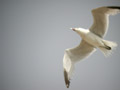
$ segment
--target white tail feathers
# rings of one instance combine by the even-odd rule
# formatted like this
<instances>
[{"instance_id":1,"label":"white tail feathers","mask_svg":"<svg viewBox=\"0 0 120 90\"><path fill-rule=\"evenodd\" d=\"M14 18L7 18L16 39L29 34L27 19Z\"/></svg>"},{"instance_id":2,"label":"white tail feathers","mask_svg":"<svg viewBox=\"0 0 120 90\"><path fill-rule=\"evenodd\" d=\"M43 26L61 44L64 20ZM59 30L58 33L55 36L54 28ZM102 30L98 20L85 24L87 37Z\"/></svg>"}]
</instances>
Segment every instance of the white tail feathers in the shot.
<instances>
[{"instance_id":1,"label":"white tail feathers","mask_svg":"<svg viewBox=\"0 0 120 90\"><path fill-rule=\"evenodd\" d=\"M105 40L103 40L103 42L105 46L106 47L99 47L99 48L106 57L107 57L112 54L113 50L117 47L117 43Z\"/></svg>"}]
</instances>

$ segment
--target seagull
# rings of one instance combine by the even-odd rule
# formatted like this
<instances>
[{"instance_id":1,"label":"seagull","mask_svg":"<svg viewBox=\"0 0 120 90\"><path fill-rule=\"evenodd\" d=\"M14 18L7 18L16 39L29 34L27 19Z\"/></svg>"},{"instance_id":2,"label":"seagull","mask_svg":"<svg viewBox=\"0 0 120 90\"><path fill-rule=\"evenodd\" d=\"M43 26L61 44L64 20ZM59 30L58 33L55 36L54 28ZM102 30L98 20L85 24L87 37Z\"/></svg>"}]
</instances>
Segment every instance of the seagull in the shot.
<instances>
[{"instance_id":1,"label":"seagull","mask_svg":"<svg viewBox=\"0 0 120 90\"><path fill-rule=\"evenodd\" d=\"M64 77L65 83L67 88L69 88L70 84L70 80L72 76L74 69L75 64L83 59L87 58L89 56L94 52L95 52L97 48L101 50L100 51L104 54L104 56L108 57L107 56L111 55L113 48L114 50L117 46L117 43L111 41L105 40L102 38L106 35L107 29L108 31L109 17L110 15L114 15L118 13L120 13L120 6L105 6L101 7L94 9L91 11L93 16L94 21L92 26L88 29L78 28L70 28L74 31L78 34L79 34L81 38L82 38L80 43L77 47L68 49L65 50L63 60Z\"/></svg>"}]
</instances>

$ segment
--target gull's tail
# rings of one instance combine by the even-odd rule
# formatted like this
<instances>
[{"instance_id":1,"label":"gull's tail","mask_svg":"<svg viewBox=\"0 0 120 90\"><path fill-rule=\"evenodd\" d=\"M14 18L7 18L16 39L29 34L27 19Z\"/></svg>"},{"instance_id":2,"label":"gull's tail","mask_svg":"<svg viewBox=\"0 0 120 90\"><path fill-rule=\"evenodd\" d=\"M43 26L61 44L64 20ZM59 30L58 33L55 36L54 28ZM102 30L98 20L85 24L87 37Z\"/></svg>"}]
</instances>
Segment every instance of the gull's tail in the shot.
<instances>
[{"instance_id":1,"label":"gull's tail","mask_svg":"<svg viewBox=\"0 0 120 90\"><path fill-rule=\"evenodd\" d=\"M112 51L117 47L117 43L105 40L103 40L104 46L103 47L99 47L99 48L106 57L112 54Z\"/></svg>"}]
</instances>

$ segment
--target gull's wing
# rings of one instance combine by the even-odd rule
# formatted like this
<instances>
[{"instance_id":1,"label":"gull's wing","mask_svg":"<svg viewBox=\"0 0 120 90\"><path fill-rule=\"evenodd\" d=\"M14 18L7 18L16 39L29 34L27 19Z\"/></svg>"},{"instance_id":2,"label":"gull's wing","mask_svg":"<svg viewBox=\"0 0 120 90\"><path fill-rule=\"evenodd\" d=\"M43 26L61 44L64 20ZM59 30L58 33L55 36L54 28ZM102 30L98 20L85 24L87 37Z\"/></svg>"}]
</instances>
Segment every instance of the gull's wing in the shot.
<instances>
[{"instance_id":1,"label":"gull's wing","mask_svg":"<svg viewBox=\"0 0 120 90\"><path fill-rule=\"evenodd\" d=\"M100 37L103 37L107 31L109 22L109 15L114 15L120 12L120 7L118 6L119 7L113 6L109 6L107 7L103 7L97 8L92 10L92 14L94 19L93 25L91 26L90 31L94 33Z\"/></svg>"},{"instance_id":2,"label":"gull's wing","mask_svg":"<svg viewBox=\"0 0 120 90\"><path fill-rule=\"evenodd\" d=\"M85 58L89 56L91 53L92 55L92 52L96 50L95 48L83 40L82 40L79 46L78 46L74 48L65 50L65 52L63 60L64 75L65 82L68 89L70 84L70 79L72 75L74 69L74 65L77 61L81 61L80 60Z\"/></svg>"}]
</instances>

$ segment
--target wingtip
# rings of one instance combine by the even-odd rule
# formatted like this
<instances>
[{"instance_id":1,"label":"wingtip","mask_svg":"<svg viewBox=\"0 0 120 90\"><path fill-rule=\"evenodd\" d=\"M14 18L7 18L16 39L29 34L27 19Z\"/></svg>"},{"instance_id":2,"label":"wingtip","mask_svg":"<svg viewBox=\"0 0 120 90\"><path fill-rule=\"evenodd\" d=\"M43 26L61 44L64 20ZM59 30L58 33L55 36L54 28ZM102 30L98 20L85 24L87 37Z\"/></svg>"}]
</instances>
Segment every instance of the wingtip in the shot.
<instances>
[{"instance_id":1,"label":"wingtip","mask_svg":"<svg viewBox=\"0 0 120 90\"><path fill-rule=\"evenodd\" d=\"M66 87L69 88L69 86L70 85L66 84Z\"/></svg>"},{"instance_id":2,"label":"wingtip","mask_svg":"<svg viewBox=\"0 0 120 90\"><path fill-rule=\"evenodd\" d=\"M115 9L119 9L120 11L120 6L107 6L107 8Z\"/></svg>"},{"instance_id":3,"label":"wingtip","mask_svg":"<svg viewBox=\"0 0 120 90\"><path fill-rule=\"evenodd\" d=\"M68 78L68 74L66 70L64 68L64 77L65 83L67 88L69 88L70 84L70 80Z\"/></svg>"}]
</instances>

